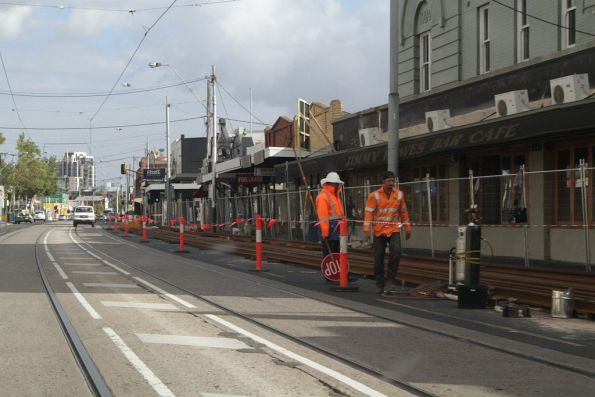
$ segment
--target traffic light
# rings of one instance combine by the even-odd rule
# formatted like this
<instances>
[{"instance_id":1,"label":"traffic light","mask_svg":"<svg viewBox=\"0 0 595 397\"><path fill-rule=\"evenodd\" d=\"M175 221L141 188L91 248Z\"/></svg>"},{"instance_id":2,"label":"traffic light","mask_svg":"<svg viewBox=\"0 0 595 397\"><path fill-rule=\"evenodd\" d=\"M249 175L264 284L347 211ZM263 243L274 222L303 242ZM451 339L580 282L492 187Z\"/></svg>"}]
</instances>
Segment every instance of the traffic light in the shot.
<instances>
[{"instance_id":1,"label":"traffic light","mask_svg":"<svg viewBox=\"0 0 595 397\"><path fill-rule=\"evenodd\" d=\"M126 174L127 170L126 168L126 164L122 163L124 164L121 164L121 174Z\"/></svg>"},{"instance_id":2,"label":"traffic light","mask_svg":"<svg viewBox=\"0 0 595 397\"><path fill-rule=\"evenodd\" d=\"M155 203L159 203L161 200L160 193L158 192L154 192L154 201Z\"/></svg>"}]
</instances>

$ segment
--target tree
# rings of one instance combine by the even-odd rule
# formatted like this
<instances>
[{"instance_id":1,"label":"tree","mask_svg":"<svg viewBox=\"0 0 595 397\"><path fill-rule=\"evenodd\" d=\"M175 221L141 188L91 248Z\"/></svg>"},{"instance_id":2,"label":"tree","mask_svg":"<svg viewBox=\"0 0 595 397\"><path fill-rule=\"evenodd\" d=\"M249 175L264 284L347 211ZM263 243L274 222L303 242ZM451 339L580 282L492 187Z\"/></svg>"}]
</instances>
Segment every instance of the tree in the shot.
<instances>
[{"instance_id":1,"label":"tree","mask_svg":"<svg viewBox=\"0 0 595 397\"><path fill-rule=\"evenodd\" d=\"M56 187L58 164L55 157L45 158L41 158L41 151L37 145L22 133L18 137L16 148L18 155L18 159L16 163L7 167L4 173L6 176L5 184L12 185L17 196L24 197L32 197L36 195L45 195L57 191Z\"/></svg>"}]
</instances>

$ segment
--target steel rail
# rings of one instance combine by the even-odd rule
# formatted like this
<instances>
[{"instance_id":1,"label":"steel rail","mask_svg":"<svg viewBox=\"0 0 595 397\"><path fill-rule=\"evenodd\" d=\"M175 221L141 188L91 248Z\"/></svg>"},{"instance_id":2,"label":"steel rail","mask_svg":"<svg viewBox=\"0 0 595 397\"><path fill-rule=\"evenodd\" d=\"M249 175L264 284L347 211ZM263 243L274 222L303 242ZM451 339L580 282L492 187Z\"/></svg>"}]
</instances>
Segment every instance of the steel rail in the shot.
<instances>
[{"instance_id":1,"label":"steel rail","mask_svg":"<svg viewBox=\"0 0 595 397\"><path fill-rule=\"evenodd\" d=\"M258 326L266 330L300 345L343 363L354 369L361 371L378 379L407 391L419 397L437 397L436 395L413 385L403 380L387 376L387 375L373 369L366 365L345 357L298 337L294 336L279 329L250 317L195 293L177 285L166 279L145 270L137 267L129 263L125 263L93 246L87 242L75 231L82 242L94 250L125 266L147 275L208 304L220 310L242 319L250 323ZM188 313L194 315L192 311L184 309ZM144 288L148 288L143 284L138 284ZM296 293L295 295L306 297L306 296Z\"/></svg>"},{"instance_id":2,"label":"steel rail","mask_svg":"<svg viewBox=\"0 0 595 397\"><path fill-rule=\"evenodd\" d=\"M35 259L42 282L52 308L55 314L61 329L69 346L75 360L92 394L97 397L111 397L112 393L100 372L85 347L59 301L48 280L43 269L43 266L39 258L39 241L45 233L41 233L35 243Z\"/></svg>"},{"instance_id":3,"label":"steel rail","mask_svg":"<svg viewBox=\"0 0 595 397\"><path fill-rule=\"evenodd\" d=\"M439 331L432 328L400 320L354 308L348 307L352 311L387 321L393 323L406 326L433 334L468 343L502 353L506 354L566 371L583 375L595 379L595 372L539 357L483 342L478 341L467 337L449 333L445 331ZM287 336L298 343L302 343L324 354L328 354L349 365L351 361L335 353L329 352L323 348L300 339L259 321L244 315L217 303L213 302L209 299L177 285L166 279L153 273L124 262L92 246L81 238L90 248L107 256L123 265L150 276L187 294L237 316L242 318L251 323L268 329L272 332L282 336ZM346 305L340 305L330 299L325 299L317 298L318 301L345 309ZM397 382L408 382L385 377L387 376L382 374L374 375L377 371L371 369L372 375L381 377L380 379L386 381L391 379ZM290 292L294 295L301 297L313 299L311 296L296 292ZM236 276L236 278L249 282L254 282L254 280ZM186 263L193 264L193 260L189 259L180 259ZM433 395L421 389L422 395ZM368 371L367 367L363 366L362 370ZM360 364L353 361L354 365L360 366ZM269 288L278 289L277 287L269 286ZM439 311L434 314L441 315ZM192 314L191 310L186 312Z\"/></svg>"}]
</instances>

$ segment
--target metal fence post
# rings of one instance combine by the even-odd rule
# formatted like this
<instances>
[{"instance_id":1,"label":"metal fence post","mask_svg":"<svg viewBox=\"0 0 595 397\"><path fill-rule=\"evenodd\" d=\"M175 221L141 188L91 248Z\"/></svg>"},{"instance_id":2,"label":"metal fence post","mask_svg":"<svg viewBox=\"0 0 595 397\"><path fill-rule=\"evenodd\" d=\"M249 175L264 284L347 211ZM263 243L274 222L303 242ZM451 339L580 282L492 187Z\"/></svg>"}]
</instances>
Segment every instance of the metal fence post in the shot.
<instances>
[{"instance_id":1,"label":"metal fence post","mask_svg":"<svg viewBox=\"0 0 595 397\"><path fill-rule=\"evenodd\" d=\"M579 169L581 184L580 182L581 194L582 213L585 244L586 266L586 272L591 272L591 262L589 228L588 209L588 205L586 184L586 180L585 159L580 159L580 169Z\"/></svg>"},{"instance_id":2,"label":"metal fence post","mask_svg":"<svg viewBox=\"0 0 595 397\"><path fill-rule=\"evenodd\" d=\"M528 217L523 225L524 243L524 264L525 268L529 268L530 266L529 248L528 231ZM522 188L522 195L523 193L522 201L520 204L522 209L526 209L526 189L525 184L526 180L525 171L525 166L524 164L520 166L520 172Z\"/></svg>"},{"instance_id":3,"label":"metal fence post","mask_svg":"<svg viewBox=\"0 0 595 397\"><path fill-rule=\"evenodd\" d=\"M473 208L475 204L474 201L474 197L473 174L473 170L471 169L469 169L469 184L470 204L470 208Z\"/></svg>"},{"instance_id":4,"label":"metal fence post","mask_svg":"<svg viewBox=\"0 0 595 397\"><path fill-rule=\"evenodd\" d=\"M428 212L429 219L430 237L431 257L433 258L435 257L434 248L433 224L432 213L432 206L431 191L430 174L426 172L426 188L427 192Z\"/></svg>"}]
</instances>

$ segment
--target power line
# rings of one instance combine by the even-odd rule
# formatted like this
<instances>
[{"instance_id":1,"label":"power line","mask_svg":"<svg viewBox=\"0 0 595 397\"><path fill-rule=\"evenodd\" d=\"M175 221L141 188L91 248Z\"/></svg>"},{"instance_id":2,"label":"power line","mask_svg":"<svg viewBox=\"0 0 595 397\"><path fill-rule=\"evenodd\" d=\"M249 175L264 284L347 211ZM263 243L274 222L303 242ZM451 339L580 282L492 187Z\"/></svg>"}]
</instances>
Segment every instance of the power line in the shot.
<instances>
[{"instance_id":1,"label":"power line","mask_svg":"<svg viewBox=\"0 0 595 397\"><path fill-rule=\"evenodd\" d=\"M161 14L155 21L152 25L148 27L140 41L135 49L131 55L128 61L120 74L114 83L107 96L106 96L93 116L91 117L90 122L92 122L100 111L112 93L124 74L128 68L134 57L142 45L148 34L165 15L178 0L174 0Z\"/></svg>"},{"instance_id":2,"label":"power line","mask_svg":"<svg viewBox=\"0 0 595 397\"><path fill-rule=\"evenodd\" d=\"M91 130L107 129L111 129L131 127L136 127L156 125L165 124L165 121L158 122L154 122L124 125L120 124L119 125L86 127L29 127L28 130L86 130L93 129ZM170 120L171 123L181 122L199 119L206 118L206 116L198 116L189 118L174 120ZM17 130L21 127L4 127L0 126L0 129L11 130Z\"/></svg>"},{"instance_id":3,"label":"power line","mask_svg":"<svg viewBox=\"0 0 595 397\"><path fill-rule=\"evenodd\" d=\"M237 103L240 107L250 114L263 125L270 125L265 123L253 114L242 104L226 90L224 86L220 85L222 84L217 79L216 84L219 86Z\"/></svg>"},{"instance_id":4,"label":"power line","mask_svg":"<svg viewBox=\"0 0 595 397\"><path fill-rule=\"evenodd\" d=\"M2 64L3 71L6 78L7 84L9 88L11 97L14 107L14 109L16 113L23 130L27 130L24 124L19 111L14 97L13 92L7 72L3 58L1 51L0 53L0 60Z\"/></svg>"},{"instance_id":5,"label":"power line","mask_svg":"<svg viewBox=\"0 0 595 397\"><path fill-rule=\"evenodd\" d=\"M16 92L12 93L8 92L0 91L0 95L10 95L26 97L58 98L76 98L99 97L122 95L127 95L160 90L184 85L185 83L181 82L162 86L151 87L140 89L123 91L119 92L97 93L45 93L23 92ZM206 80L209 77L203 77L190 80L188 83L193 83Z\"/></svg>"},{"instance_id":6,"label":"power line","mask_svg":"<svg viewBox=\"0 0 595 397\"><path fill-rule=\"evenodd\" d=\"M572 30L569 26L565 26L533 15L526 12L522 12L522 11L513 7L503 3L497 0L493 0L493 2L499 5L514 11L516 13L522 13L533 19L561 28L568 30ZM595 37L595 34L574 28L573 30L578 33L581 33L590 36Z\"/></svg>"}]
</instances>

